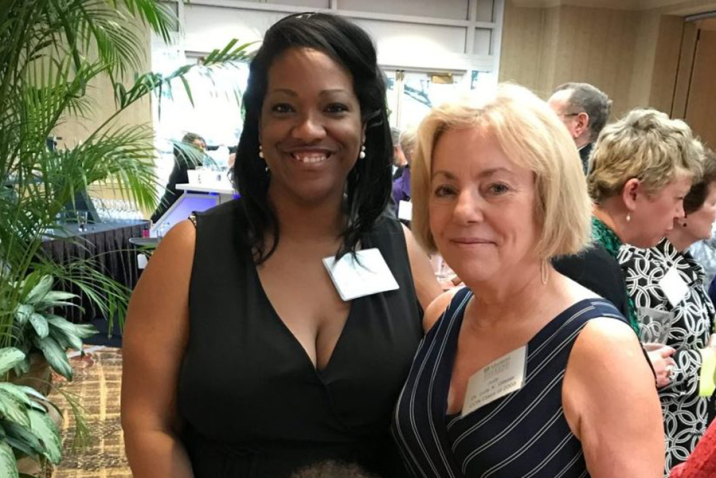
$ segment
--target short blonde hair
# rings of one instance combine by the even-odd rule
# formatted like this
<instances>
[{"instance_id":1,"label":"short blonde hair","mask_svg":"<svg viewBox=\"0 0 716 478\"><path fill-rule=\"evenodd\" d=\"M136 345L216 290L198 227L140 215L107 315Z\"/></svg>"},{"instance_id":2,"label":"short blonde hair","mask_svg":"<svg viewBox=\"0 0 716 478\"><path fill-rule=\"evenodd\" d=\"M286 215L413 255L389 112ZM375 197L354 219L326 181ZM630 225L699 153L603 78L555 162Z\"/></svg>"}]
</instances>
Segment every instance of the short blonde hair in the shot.
<instances>
[{"instance_id":1,"label":"short blonde hair","mask_svg":"<svg viewBox=\"0 0 716 478\"><path fill-rule=\"evenodd\" d=\"M701 143L693 137L691 129L684 121L670 119L665 113L652 109L634 109L620 120L605 127L599 136L591 155L589 172L587 180L590 195L598 205L605 200L620 194L626 182L633 178L639 179L648 193L656 193L675 180L684 177L690 177L697 181L701 174L703 149Z\"/></svg>"},{"instance_id":2,"label":"short blonde hair","mask_svg":"<svg viewBox=\"0 0 716 478\"><path fill-rule=\"evenodd\" d=\"M414 155L414 151L417 141L417 132L415 128L410 128L405 130L401 133L399 142L402 150L407 159L412 160Z\"/></svg>"},{"instance_id":3,"label":"short blonde hair","mask_svg":"<svg viewBox=\"0 0 716 478\"><path fill-rule=\"evenodd\" d=\"M497 142L505 155L517 165L533 171L535 176L536 196L535 213L542 230L536 249L538 256L543 259L580 252L591 240L591 202L587 193L586 183L577 149L567 130L547 104L524 87L503 83L495 93L483 98L473 95L436 107L422 122L418 130L418 143L414 165L412 169L413 214L411 228L419 242L429 251L434 252L437 247L429 227L429 200L431 193L432 157L435 145L445 131L466 128L477 128L489 133Z\"/></svg>"}]
</instances>

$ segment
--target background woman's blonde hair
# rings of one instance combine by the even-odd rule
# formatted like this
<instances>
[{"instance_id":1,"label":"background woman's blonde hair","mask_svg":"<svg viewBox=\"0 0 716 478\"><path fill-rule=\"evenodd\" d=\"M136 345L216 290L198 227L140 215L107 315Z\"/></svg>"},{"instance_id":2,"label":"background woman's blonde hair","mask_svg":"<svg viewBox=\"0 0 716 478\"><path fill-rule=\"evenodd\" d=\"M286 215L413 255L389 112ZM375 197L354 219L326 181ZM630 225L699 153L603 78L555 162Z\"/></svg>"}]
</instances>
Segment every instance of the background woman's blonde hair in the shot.
<instances>
[{"instance_id":1,"label":"background woman's blonde hair","mask_svg":"<svg viewBox=\"0 0 716 478\"><path fill-rule=\"evenodd\" d=\"M434 108L422 122L418 130L418 144L412 173L413 215L411 228L419 242L429 251L434 252L437 247L429 227L429 199L432 193L431 186L433 152L437 142L445 131L466 128L480 129L494 138L507 157L517 165L533 171L535 176L536 194L535 214L542 230L535 252L543 259L577 253L589 243L591 234L591 205L577 149L564 126L547 104L525 88L516 85L504 84L493 94L483 98L473 95ZM465 161L469 160L471 151L465 150Z\"/></svg>"},{"instance_id":2,"label":"background woman's blonde hair","mask_svg":"<svg viewBox=\"0 0 716 478\"><path fill-rule=\"evenodd\" d=\"M599 136L591 155L589 173L587 178L590 195L597 205L609 198L620 194L626 182L633 178L637 178L648 193L652 194L656 193L675 180L684 177L692 178L697 181L701 174L703 148L700 142L693 137L690 127L683 121L670 119L665 113L652 109L636 109L631 111L622 119L605 127Z\"/></svg>"},{"instance_id":3,"label":"background woman's blonde hair","mask_svg":"<svg viewBox=\"0 0 716 478\"><path fill-rule=\"evenodd\" d=\"M417 141L417 132L416 128L412 127L413 128L408 128L403 131L400 136L400 145L407 160L408 160L411 164L414 156L414 151Z\"/></svg>"}]
</instances>

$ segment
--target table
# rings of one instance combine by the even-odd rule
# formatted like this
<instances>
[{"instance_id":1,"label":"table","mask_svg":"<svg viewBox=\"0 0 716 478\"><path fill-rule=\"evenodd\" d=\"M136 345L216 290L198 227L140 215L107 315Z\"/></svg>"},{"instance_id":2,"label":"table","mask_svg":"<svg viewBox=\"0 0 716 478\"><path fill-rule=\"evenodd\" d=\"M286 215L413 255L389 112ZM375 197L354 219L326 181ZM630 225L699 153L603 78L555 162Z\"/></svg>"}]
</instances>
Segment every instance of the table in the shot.
<instances>
[{"instance_id":1,"label":"table","mask_svg":"<svg viewBox=\"0 0 716 478\"><path fill-rule=\"evenodd\" d=\"M135 286L139 276L136 258L136 250L130 246L129 238L141 237L143 229L148 225L148 221L142 220L89 224L86 231L79 231L77 224L65 224L62 230L58 229L54 231L53 237L46 237L42 245L43 252L53 261L66 264L74 260L93 259L100 270L113 279L131 290ZM87 323L98 317L99 313L92 306L88 298L74 287L69 291L79 295L84 312L75 307L64 308L62 315L73 322Z\"/></svg>"},{"instance_id":2,"label":"table","mask_svg":"<svg viewBox=\"0 0 716 478\"><path fill-rule=\"evenodd\" d=\"M232 199L236 192L233 186L220 183L209 183L205 184L187 183L182 184L176 184L176 190L192 191L196 192L215 193L225 196L231 196L228 200Z\"/></svg>"},{"instance_id":3,"label":"table","mask_svg":"<svg viewBox=\"0 0 716 478\"><path fill-rule=\"evenodd\" d=\"M140 237L133 237L129 239L129 243L133 245L143 249L152 249L156 248L161 240L161 238L155 237L146 237L148 238Z\"/></svg>"}]
</instances>

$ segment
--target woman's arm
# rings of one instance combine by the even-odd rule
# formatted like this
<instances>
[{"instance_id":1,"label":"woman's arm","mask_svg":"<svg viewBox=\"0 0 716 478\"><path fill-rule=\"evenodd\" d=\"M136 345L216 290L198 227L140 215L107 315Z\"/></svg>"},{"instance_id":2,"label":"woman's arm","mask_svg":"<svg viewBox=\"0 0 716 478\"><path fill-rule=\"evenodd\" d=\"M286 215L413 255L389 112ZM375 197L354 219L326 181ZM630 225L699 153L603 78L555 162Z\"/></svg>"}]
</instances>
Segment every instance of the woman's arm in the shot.
<instances>
[{"instance_id":1,"label":"woman's arm","mask_svg":"<svg viewBox=\"0 0 716 478\"><path fill-rule=\"evenodd\" d=\"M434 300L425 311L423 319L423 326L424 332L426 335L429 331L448 308L454 296L460 289L458 286L443 293Z\"/></svg>"},{"instance_id":2,"label":"woman's arm","mask_svg":"<svg viewBox=\"0 0 716 478\"><path fill-rule=\"evenodd\" d=\"M189 221L184 221L172 229L164 238L152 257L132 295L123 340L122 418L127 456L135 478L193 478L193 472L185 450L177 437L178 423L176 400L178 378L181 360L187 343L189 331L188 295L194 253L195 229Z\"/></svg>"},{"instance_id":3,"label":"woman's arm","mask_svg":"<svg viewBox=\"0 0 716 478\"><path fill-rule=\"evenodd\" d=\"M403 227L413 279L417 295L422 308L425 311L433 300L442 293L442 289L436 278L428 257L424 250L418 245L409 229L403 225Z\"/></svg>"},{"instance_id":4,"label":"woman's arm","mask_svg":"<svg viewBox=\"0 0 716 478\"><path fill-rule=\"evenodd\" d=\"M652 373L642 353L637 337L627 324L608 318L591 320L584 328L577 339L570 355L563 386L563 401L566 417L572 431L582 443L589 473L594 478L632 477L649 478L662 478L665 456L663 426L660 404Z\"/></svg>"}]
</instances>

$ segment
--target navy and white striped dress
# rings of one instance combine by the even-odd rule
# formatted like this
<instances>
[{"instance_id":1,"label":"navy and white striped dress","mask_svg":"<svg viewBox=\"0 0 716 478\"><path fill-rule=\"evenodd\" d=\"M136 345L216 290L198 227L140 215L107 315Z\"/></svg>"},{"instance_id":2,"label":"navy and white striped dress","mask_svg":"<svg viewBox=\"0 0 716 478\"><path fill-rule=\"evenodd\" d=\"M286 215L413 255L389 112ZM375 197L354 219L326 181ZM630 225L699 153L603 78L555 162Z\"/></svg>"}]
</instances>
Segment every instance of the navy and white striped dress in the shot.
<instances>
[{"instance_id":1,"label":"navy and white striped dress","mask_svg":"<svg viewBox=\"0 0 716 478\"><path fill-rule=\"evenodd\" d=\"M525 384L521 389L484 406L463 418L459 415L446 415L448 393L457 343L465 308L473 293L465 289L458 292L445 313L425 337L414 360L407 382L399 398L394 417L393 434L413 475L422 478L588 478L581 442L571 432L562 409L562 383L571 349L580 331L591 318L609 317L626 322L612 304L602 299L582 300L558 315L529 341Z\"/></svg>"}]
</instances>

